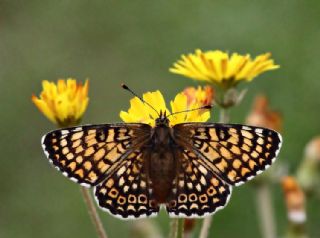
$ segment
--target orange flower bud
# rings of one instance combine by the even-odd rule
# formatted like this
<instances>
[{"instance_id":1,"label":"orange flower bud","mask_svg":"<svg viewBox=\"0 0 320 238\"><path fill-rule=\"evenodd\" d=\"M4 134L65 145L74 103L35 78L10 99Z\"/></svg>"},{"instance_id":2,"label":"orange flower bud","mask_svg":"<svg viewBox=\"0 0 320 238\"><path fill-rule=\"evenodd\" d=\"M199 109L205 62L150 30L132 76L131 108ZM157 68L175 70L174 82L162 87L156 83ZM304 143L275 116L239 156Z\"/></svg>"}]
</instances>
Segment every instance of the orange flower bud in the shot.
<instances>
[{"instance_id":1,"label":"orange flower bud","mask_svg":"<svg viewBox=\"0 0 320 238\"><path fill-rule=\"evenodd\" d=\"M306 221L305 200L305 195L300 186L297 182L295 178L291 176L287 176L282 179L282 188L284 192L285 200L287 209L288 219L293 223L303 223Z\"/></svg>"},{"instance_id":2,"label":"orange flower bud","mask_svg":"<svg viewBox=\"0 0 320 238\"><path fill-rule=\"evenodd\" d=\"M260 95L256 97L251 111L247 117L246 122L251 125L264 127L272 129L277 131L281 131L282 129L282 118L280 114L280 113L270 109L267 97L263 95Z\"/></svg>"},{"instance_id":3,"label":"orange flower bud","mask_svg":"<svg viewBox=\"0 0 320 238\"><path fill-rule=\"evenodd\" d=\"M211 105L213 100L214 95L214 91L212 87L208 85L206 86L205 87L204 85L203 90L199 85L198 88L193 87L189 87L185 88L183 92L187 97L188 105L190 105L193 103L198 103L199 106Z\"/></svg>"}]
</instances>

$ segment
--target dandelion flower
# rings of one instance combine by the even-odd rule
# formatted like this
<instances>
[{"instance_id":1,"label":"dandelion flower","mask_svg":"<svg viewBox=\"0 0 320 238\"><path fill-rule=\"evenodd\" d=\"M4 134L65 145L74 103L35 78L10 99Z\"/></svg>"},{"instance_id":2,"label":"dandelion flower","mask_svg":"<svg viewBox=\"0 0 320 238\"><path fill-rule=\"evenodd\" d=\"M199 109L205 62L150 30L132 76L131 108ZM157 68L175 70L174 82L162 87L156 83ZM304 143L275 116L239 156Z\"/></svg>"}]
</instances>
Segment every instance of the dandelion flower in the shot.
<instances>
[{"instance_id":1,"label":"dandelion flower","mask_svg":"<svg viewBox=\"0 0 320 238\"><path fill-rule=\"evenodd\" d=\"M170 72L194 79L195 80L210 82L226 89L233 87L241 81L250 81L264 72L279 68L279 66L274 64L274 60L270 59L272 53L266 53L258 56L253 60L249 54L243 55L236 53L229 54L218 50L203 52L199 49L197 49L194 54L182 55L180 60L175 63L169 70Z\"/></svg>"},{"instance_id":2,"label":"dandelion flower","mask_svg":"<svg viewBox=\"0 0 320 238\"><path fill-rule=\"evenodd\" d=\"M57 83L51 82L44 80L42 83L43 90L42 91L39 98L32 94L32 101L43 114L51 121L61 127L75 125L79 123L87 107L89 99L88 96L88 79L83 86L81 83L77 83L75 79L70 78L66 80L60 78Z\"/></svg>"},{"instance_id":3,"label":"dandelion flower","mask_svg":"<svg viewBox=\"0 0 320 238\"><path fill-rule=\"evenodd\" d=\"M143 100L152 106L156 111L136 97L130 100L130 107L128 111L120 111L120 117L124 122L131 123L145 123L155 127L155 120L159 115L160 111L168 115L172 112L173 113L182 111L192 109L198 108L202 106L196 99L192 103L188 104L188 98L183 92L176 95L174 99L170 103L171 111L167 108L164 98L160 91L156 91L152 92L148 92L143 94ZM171 127L172 126L179 123L188 122L206 122L210 117L210 112L207 110L196 110L192 111L186 112L176 114L169 117Z\"/></svg>"}]
</instances>

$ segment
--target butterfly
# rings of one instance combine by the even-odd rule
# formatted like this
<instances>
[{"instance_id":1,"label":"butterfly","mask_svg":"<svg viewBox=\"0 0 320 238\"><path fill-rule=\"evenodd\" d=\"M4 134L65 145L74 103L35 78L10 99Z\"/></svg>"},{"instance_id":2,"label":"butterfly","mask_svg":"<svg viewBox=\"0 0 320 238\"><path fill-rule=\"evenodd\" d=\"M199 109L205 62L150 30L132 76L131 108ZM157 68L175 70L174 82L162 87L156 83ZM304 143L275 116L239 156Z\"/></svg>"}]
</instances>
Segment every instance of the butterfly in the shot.
<instances>
[{"instance_id":1,"label":"butterfly","mask_svg":"<svg viewBox=\"0 0 320 238\"><path fill-rule=\"evenodd\" d=\"M211 109L210 105L195 109L176 112L166 116L166 112L158 111L150 104L137 95L125 85L121 86L130 92L144 103L157 112L158 116L153 127L145 123L120 123L93 125L86 125L61 129L50 132L42 137L42 147L48 159L63 175L85 187L94 187L94 194L99 206L114 216L124 219L133 219L149 216L155 216L159 213L160 207L164 206L171 217L202 217L212 214L226 206L230 198L233 186L238 186L251 179L265 170L273 163L277 156L281 147L281 135L275 131L265 128L235 124L230 124L195 122L181 123L170 126L170 115L202 109Z\"/></svg>"},{"instance_id":2,"label":"butterfly","mask_svg":"<svg viewBox=\"0 0 320 238\"><path fill-rule=\"evenodd\" d=\"M273 130L258 127L234 124L204 123L181 123L169 127L169 118L161 111L155 122L155 127L141 123L124 123L93 125L87 125L56 130L45 135L42 139L43 150L52 164L66 176L72 180L86 187L94 187L95 198L100 207L116 217L126 219L157 215L163 205L171 217L202 217L222 209L229 201L233 186L238 186L251 179L269 167L275 161L281 146L281 135Z\"/></svg>"}]
</instances>

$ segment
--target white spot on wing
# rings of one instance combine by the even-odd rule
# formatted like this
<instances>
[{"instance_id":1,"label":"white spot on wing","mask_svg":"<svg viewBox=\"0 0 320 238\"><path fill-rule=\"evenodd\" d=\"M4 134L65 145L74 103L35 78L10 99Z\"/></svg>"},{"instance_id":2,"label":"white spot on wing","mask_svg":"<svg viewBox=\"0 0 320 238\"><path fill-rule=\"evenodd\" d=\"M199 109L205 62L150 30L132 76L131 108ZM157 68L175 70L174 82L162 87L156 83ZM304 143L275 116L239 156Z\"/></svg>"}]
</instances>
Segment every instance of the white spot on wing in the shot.
<instances>
[{"instance_id":1,"label":"white spot on wing","mask_svg":"<svg viewBox=\"0 0 320 238\"><path fill-rule=\"evenodd\" d=\"M73 132L82 131L82 127L75 127L77 128L73 129Z\"/></svg>"},{"instance_id":2,"label":"white spot on wing","mask_svg":"<svg viewBox=\"0 0 320 238\"><path fill-rule=\"evenodd\" d=\"M263 129L261 128L257 128L256 127L255 132L260 134L263 133Z\"/></svg>"},{"instance_id":3,"label":"white spot on wing","mask_svg":"<svg viewBox=\"0 0 320 238\"><path fill-rule=\"evenodd\" d=\"M47 134L43 136L42 135L41 141L41 145L44 152L47 158L49 158L49 154L47 150L46 151L46 146L44 142L45 138L46 138Z\"/></svg>"},{"instance_id":4,"label":"white spot on wing","mask_svg":"<svg viewBox=\"0 0 320 238\"><path fill-rule=\"evenodd\" d=\"M44 148L44 152L47 158L49 158L49 154ZM49 161L52 163L52 161L50 159Z\"/></svg>"},{"instance_id":5,"label":"white spot on wing","mask_svg":"<svg viewBox=\"0 0 320 238\"><path fill-rule=\"evenodd\" d=\"M235 186L239 186L245 183L245 181L240 181L236 183L235 182Z\"/></svg>"},{"instance_id":6,"label":"white spot on wing","mask_svg":"<svg viewBox=\"0 0 320 238\"><path fill-rule=\"evenodd\" d=\"M78 180L77 179L73 177L69 177L70 180L75 182L78 183Z\"/></svg>"},{"instance_id":7,"label":"white spot on wing","mask_svg":"<svg viewBox=\"0 0 320 238\"><path fill-rule=\"evenodd\" d=\"M61 135L65 135L69 133L69 130L61 130L60 133L61 131Z\"/></svg>"},{"instance_id":8,"label":"white spot on wing","mask_svg":"<svg viewBox=\"0 0 320 238\"><path fill-rule=\"evenodd\" d=\"M119 176L122 175L125 171L126 167L122 166L117 172L118 177Z\"/></svg>"},{"instance_id":9,"label":"white spot on wing","mask_svg":"<svg viewBox=\"0 0 320 238\"><path fill-rule=\"evenodd\" d=\"M259 170L257 171L256 172L257 176L258 175L262 173L263 171L264 170Z\"/></svg>"},{"instance_id":10,"label":"white spot on wing","mask_svg":"<svg viewBox=\"0 0 320 238\"><path fill-rule=\"evenodd\" d=\"M84 187L89 188L91 187L91 185L84 183L79 183L80 185Z\"/></svg>"},{"instance_id":11,"label":"white spot on wing","mask_svg":"<svg viewBox=\"0 0 320 238\"><path fill-rule=\"evenodd\" d=\"M44 141L47 135L48 134L46 134L42 136L41 140L41 144L44 145Z\"/></svg>"}]
</instances>

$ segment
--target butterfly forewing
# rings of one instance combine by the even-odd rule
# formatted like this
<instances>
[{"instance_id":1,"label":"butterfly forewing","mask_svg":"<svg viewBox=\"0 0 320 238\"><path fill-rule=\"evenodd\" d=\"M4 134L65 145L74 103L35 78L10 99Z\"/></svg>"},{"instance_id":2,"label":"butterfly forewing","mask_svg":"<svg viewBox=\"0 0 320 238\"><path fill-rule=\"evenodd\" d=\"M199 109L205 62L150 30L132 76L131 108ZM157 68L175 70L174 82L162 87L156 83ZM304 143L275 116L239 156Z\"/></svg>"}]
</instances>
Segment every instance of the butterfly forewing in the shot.
<instances>
[{"instance_id":1,"label":"butterfly forewing","mask_svg":"<svg viewBox=\"0 0 320 238\"><path fill-rule=\"evenodd\" d=\"M227 184L209 169L202 165L202 162L198 156L191 151L185 150L181 152L180 160L181 162L179 172L176 179L173 182L173 187L170 201L165 205L170 216L175 217L201 217L213 213L222 208L226 205L231 195L232 187Z\"/></svg>"},{"instance_id":2,"label":"butterfly forewing","mask_svg":"<svg viewBox=\"0 0 320 238\"><path fill-rule=\"evenodd\" d=\"M92 186L97 184L103 180L109 173L117 168L119 163L133 150L150 137L151 127L145 124L105 124L101 125L89 125L52 131L44 136L42 141L42 145L45 152L50 161L54 164L56 168L63 172L64 175L77 182L85 186Z\"/></svg>"},{"instance_id":3,"label":"butterfly forewing","mask_svg":"<svg viewBox=\"0 0 320 238\"><path fill-rule=\"evenodd\" d=\"M272 130L264 128L255 127L232 124L191 123L184 123L173 126L174 134L177 141L195 152L205 165L229 184L234 185L239 185L252 178L256 175L260 173L272 164L276 157L281 146L281 138L280 134Z\"/></svg>"},{"instance_id":4,"label":"butterfly forewing","mask_svg":"<svg viewBox=\"0 0 320 238\"><path fill-rule=\"evenodd\" d=\"M139 149L129 154L126 159L122 162L120 167L116 171L106 178L103 182L96 186L95 193L99 206L108 211L115 216L126 219L131 218L136 218L155 215L159 210L159 206L155 201L153 194L151 182L152 181L148 180L143 168L144 164L144 155Z\"/></svg>"}]
</instances>

